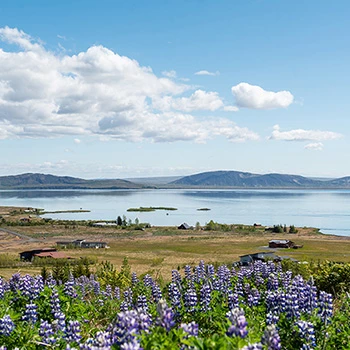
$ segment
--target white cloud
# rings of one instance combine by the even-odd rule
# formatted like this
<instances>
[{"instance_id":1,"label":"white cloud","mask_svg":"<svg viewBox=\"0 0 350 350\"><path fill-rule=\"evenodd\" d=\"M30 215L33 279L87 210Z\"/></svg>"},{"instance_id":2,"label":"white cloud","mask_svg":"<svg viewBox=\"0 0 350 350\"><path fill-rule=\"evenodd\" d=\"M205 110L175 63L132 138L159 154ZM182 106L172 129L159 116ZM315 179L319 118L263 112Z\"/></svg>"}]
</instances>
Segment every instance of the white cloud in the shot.
<instances>
[{"instance_id":1,"label":"white cloud","mask_svg":"<svg viewBox=\"0 0 350 350\"><path fill-rule=\"evenodd\" d=\"M225 105L222 100L219 96L217 92L208 92L201 90L196 90L190 97L186 97L174 98L170 96L166 96L159 99L153 99L153 106L157 109L166 111L171 109L176 110L187 112L198 110L206 110L213 111L217 110Z\"/></svg>"},{"instance_id":2,"label":"white cloud","mask_svg":"<svg viewBox=\"0 0 350 350\"><path fill-rule=\"evenodd\" d=\"M81 143L81 140L77 138L75 138L74 141L74 143L79 144Z\"/></svg>"},{"instance_id":3,"label":"white cloud","mask_svg":"<svg viewBox=\"0 0 350 350\"><path fill-rule=\"evenodd\" d=\"M341 138L342 136L341 134L334 132L328 131L310 130L298 129L287 131L280 131L279 125L274 125L272 135L268 138L272 140L295 141L320 141L335 140Z\"/></svg>"},{"instance_id":4,"label":"white cloud","mask_svg":"<svg viewBox=\"0 0 350 350\"><path fill-rule=\"evenodd\" d=\"M288 91L281 91L277 92L267 91L260 87L243 82L231 88L231 89L236 101L237 107L256 109L265 109L286 108L293 102L294 98L292 94Z\"/></svg>"},{"instance_id":5,"label":"white cloud","mask_svg":"<svg viewBox=\"0 0 350 350\"><path fill-rule=\"evenodd\" d=\"M235 106L224 106L223 110L226 111L231 112L235 112L239 111L239 108Z\"/></svg>"},{"instance_id":6,"label":"white cloud","mask_svg":"<svg viewBox=\"0 0 350 350\"><path fill-rule=\"evenodd\" d=\"M177 77L177 74L175 70L172 70L168 71L163 71L162 74L164 76L168 78L169 78L173 79Z\"/></svg>"},{"instance_id":7,"label":"white cloud","mask_svg":"<svg viewBox=\"0 0 350 350\"><path fill-rule=\"evenodd\" d=\"M82 135L94 135L103 140L114 139L130 141L138 141L147 140L157 142L169 142L181 140L202 142L215 136L225 136L231 140L254 140L257 136L254 132L239 127L229 120L217 118L197 118L190 114L182 114L198 110L214 111L224 108L224 104L217 92L195 91L188 97L183 97L184 93L193 89L191 86L173 81L165 77L157 77L150 67L141 66L137 61L118 54L102 46L93 46L75 55L51 52L46 49L43 44L17 28L0 28L0 40L16 45L21 49L17 51L9 52L0 49L0 138L35 137L55 137L65 135L71 135L79 140ZM177 73L168 73L172 76Z\"/></svg>"},{"instance_id":8,"label":"white cloud","mask_svg":"<svg viewBox=\"0 0 350 350\"><path fill-rule=\"evenodd\" d=\"M319 151L323 150L323 146L325 146L320 142L316 142L318 143L310 143L304 146L305 149L315 151Z\"/></svg>"},{"instance_id":9,"label":"white cloud","mask_svg":"<svg viewBox=\"0 0 350 350\"><path fill-rule=\"evenodd\" d=\"M212 72L205 70L200 70L202 71L198 71L193 74L197 75L201 75L212 76L216 76L220 75L220 72L219 71L213 72Z\"/></svg>"}]
</instances>

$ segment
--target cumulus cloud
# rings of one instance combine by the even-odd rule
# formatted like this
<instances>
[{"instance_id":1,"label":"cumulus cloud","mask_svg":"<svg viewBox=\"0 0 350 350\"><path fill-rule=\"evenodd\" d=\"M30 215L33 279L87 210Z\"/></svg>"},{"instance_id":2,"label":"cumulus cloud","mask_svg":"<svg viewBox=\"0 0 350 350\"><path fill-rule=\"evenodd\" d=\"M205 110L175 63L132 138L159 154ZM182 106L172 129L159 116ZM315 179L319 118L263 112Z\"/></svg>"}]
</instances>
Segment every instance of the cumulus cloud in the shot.
<instances>
[{"instance_id":1,"label":"cumulus cloud","mask_svg":"<svg viewBox=\"0 0 350 350\"><path fill-rule=\"evenodd\" d=\"M189 97L174 98L170 96L167 96L160 99L155 99L153 102L153 106L158 109L163 110L170 110L172 109L187 112L198 110L206 110L213 111L217 110L225 105L222 100L219 96L217 92L208 92L198 89Z\"/></svg>"},{"instance_id":2,"label":"cumulus cloud","mask_svg":"<svg viewBox=\"0 0 350 350\"><path fill-rule=\"evenodd\" d=\"M226 111L231 112L235 112L239 111L239 108L236 106L232 106L228 105L230 106L224 106L223 110Z\"/></svg>"},{"instance_id":3,"label":"cumulus cloud","mask_svg":"<svg viewBox=\"0 0 350 350\"><path fill-rule=\"evenodd\" d=\"M318 143L310 143L304 146L305 149L315 151L319 151L323 150L323 144L320 142L316 142Z\"/></svg>"},{"instance_id":4,"label":"cumulus cloud","mask_svg":"<svg viewBox=\"0 0 350 350\"><path fill-rule=\"evenodd\" d=\"M295 141L324 141L340 139L343 136L339 133L328 131L310 130L298 129L287 131L280 131L279 125L274 125L272 135L268 138L272 140Z\"/></svg>"},{"instance_id":5,"label":"cumulus cloud","mask_svg":"<svg viewBox=\"0 0 350 350\"><path fill-rule=\"evenodd\" d=\"M216 76L220 75L220 72L219 71L213 72L212 72L205 70L201 70L194 73L196 75L200 75L204 76L202 75L211 76Z\"/></svg>"},{"instance_id":6,"label":"cumulus cloud","mask_svg":"<svg viewBox=\"0 0 350 350\"><path fill-rule=\"evenodd\" d=\"M231 121L220 118L197 118L189 113L193 111L214 111L225 108L223 101L217 92L195 91L187 97L193 87L172 80L176 75L176 71L162 72L166 75L160 78L154 74L151 68L140 65L137 61L114 52L103 46L93 46L73 56L63 52L59 54L47 50L43 44L17 28L0 28L0 40L17 46L19 50L6 52L0 48L0 138L33 137L53 137L65 135L71 135L77 139L84 135L94 135L103 140L114 139L130 141L148 140L152 142L192 141L202 142L215 136L224 136L233 141L254 140L258 137L255 133L245 128L241 128Z\"/></svg>"},{"instance_id":7,"label":"cumulus cloud","mask_svg":"<svg viewBox=\"0 0 350 350\"><path fill-rule=\"evenodd\" d=\"M74 143L79 144L81 143L81 140L77 138L75 138L74 141Z\"/></svg>"},{"instance_id":8,"label":"cumulus cloud","mask_svg":"<svg viewBox=\"0 0 350 350\"><path fill-rule=\"evenodd\" d=\"M163 71L162 74L164 76L168 78L169 78L173 79L177 77L177 74L175 70L172 70L168 71Z\"/></svg>"},{"instance_id":9,"label":"cumulus cloud","mask_svg":"<svg viewBox=\"0 0 350 350\"><path fill-rule=\"evenodd\" d=\"M242 82L237 85L232 87L231 89L236 101L237 107L256 109L265 109L286 108L293 102L294 98L292 94L288 91L284 91L274 92L265 90L259 86L251 85L247 83Z\"/></svg>"}]
</instances>

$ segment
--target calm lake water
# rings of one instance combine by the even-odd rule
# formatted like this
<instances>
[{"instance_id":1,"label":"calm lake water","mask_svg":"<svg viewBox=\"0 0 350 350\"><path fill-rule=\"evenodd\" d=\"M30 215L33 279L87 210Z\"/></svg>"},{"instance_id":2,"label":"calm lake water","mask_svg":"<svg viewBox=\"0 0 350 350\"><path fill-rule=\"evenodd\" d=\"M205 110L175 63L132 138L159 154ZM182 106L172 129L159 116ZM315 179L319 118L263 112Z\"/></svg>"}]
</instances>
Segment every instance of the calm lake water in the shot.
<instances>
[{"instance_id":1,"label":"calm lake water","mask_svg":"<svg viewBox=\"0 0 350 350\"><path fill-rule=\"evenodd\" d=\"M148 222L152 225L163 226L181 225L182 221L194 226L198 220L202 226L211 219L221 223L252 224L256 222L266 225L280 224L319 227L323 233L350 236L350 190L177 190L43 190L21 191L0 191L0 205L23 206L43 208L50 211L83 209L92 210L88 213L67 213L46 215L50 217L60 219L70 219L115 220L118 215L125 215L133 221L137 218L142 222ZM134 212L126 212L129 207L154 206L177 207L178 211ZM211 211L197 211L198 208L210 207Z\"/></svg>"}]
</instances>

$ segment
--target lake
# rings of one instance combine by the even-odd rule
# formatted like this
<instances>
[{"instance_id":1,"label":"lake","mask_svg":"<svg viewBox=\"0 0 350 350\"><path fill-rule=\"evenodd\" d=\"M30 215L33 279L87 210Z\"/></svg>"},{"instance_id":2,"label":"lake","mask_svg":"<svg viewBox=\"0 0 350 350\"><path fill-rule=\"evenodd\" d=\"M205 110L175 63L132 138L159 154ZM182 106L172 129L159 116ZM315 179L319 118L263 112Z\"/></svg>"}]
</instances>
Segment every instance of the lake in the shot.
<instances>
[{"instance_id":1,"label":"lake","mask_svg":"<svg viewBox=\"0 0 350 350\"><path fill-rule=\"evenodd\" d=\"M179 225L184 222L194 226L198 221L202 225L212 220L222 223L248 224L259 223L266 225L282 224L300 226L310 226L320 228L323 233L350 236L350 190L192 190L173 189L161 190L149 189L151 190L26 190L0 191L0 205L9 206L24 206L42 208L49 211L84 209L92 211L88 213L71 213L49 214L45 216L59 219L94 220L115 220L118 215L125 215L133 221L137 218L142 222L148 222L152 225L159 226L170 226ZM129 207L152 206L177 207L178 211L134 212L126 212ZM207 207L211 211L198 211L197 209Z\"/></svg>"}]
</instances>

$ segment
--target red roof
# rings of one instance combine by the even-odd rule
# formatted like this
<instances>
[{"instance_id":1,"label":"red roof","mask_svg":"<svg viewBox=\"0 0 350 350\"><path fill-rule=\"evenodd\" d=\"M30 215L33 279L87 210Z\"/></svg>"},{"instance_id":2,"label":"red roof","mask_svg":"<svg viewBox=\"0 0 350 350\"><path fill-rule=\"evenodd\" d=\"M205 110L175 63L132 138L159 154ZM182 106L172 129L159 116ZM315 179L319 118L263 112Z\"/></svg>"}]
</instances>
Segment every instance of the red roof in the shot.
<instances>
[{"instance_id":1,"label":"red roof","mask_svg":"<svg viewBox=\"0 0 350 350\"><path fill-rule=\"evenodd\" d=\"M39 257L49 257L57 259L63 259L65 258L70 259L71 257L66 256L64 253L55 251L51 251L53 252L43 252L35 254L34 255L34 256Z\"/></svg>"}]
</instances>

